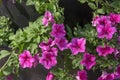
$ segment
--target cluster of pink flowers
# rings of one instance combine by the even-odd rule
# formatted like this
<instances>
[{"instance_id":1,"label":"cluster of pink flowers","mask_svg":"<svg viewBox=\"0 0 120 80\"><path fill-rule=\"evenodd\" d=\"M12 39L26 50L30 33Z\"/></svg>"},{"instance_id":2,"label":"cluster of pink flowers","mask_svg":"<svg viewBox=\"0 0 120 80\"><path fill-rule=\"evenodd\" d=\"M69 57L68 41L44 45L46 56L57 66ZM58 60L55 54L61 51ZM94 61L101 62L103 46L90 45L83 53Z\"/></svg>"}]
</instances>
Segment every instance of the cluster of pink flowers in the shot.
<instances>
[{"instance_id":1,"label":"cluster of pink flowers","mask_svg":"<svg viewBox=\"0 0 120 80\"><path fill-rule=\"evenodd\" d=\"M96 26L96 29L98 33L98 38L105 38L109 40L112 39L112 38L116 31L116 24L120 22L120 15L119 14L115 14L111 13L110 15L106 16L97 16L93 19L92 24L94 26Z\"/></svg>"},{"instance_id":2,"label":"cluster of pink flowers","mask_svg":"<svg viewBox=\"0 0 120 80\"><path fill-rule=\"evenodd\" d=\"M112 13L110 15L104 16L97 16L93 19L92 24L94 27L95 25L98 35L97 33L98 38L102 38L100 39L106 38L107 40L111 40L112 39L114 34L115 34L116 31L117 33L117 28L116 30L117 25L116 24L120 23L120 14L116 14ZM103 48L100 44L96 49L97 53L98 51L99 56L107 57L106 56L113 53L114 52L114 48L110 47L109 45L105 44Z\"/></svg>"},{"instance_id":3,"label":"cluster of pink flowers","mask_svg":"<svg viewBox=\"0 0 120 80\"><path fill-rule=\"evenodd\" d=\"M118 79L116 80L120 79L120 66L119 64L115 72L111 73L108 73L104 71L103 71L102 75L96 80L114 80Z\"/></svg>"},{"instance_id":4,"label":"cluster of pink flowers","mask_svg":"<svg viewBox=\"0 0 120 80\"><path fill-rule=\"evenodd\" d=\"M20 66L23 68L31 68L33 66L35 67L38 63L42 64L46 69L50 69L55 66L57 65L57 61L58 49L61 51L65 50L66 49L70 49L72 53L72 55L77 55L79 53L83 53L83 58L80 62L81 65L85 66L87 70L89 70L94 66L96 65L96 58L93 54L86 52L86 39L82 37L83 38L73 38L68 44L68 41L65 36L66 36L66 33L65 28L63 24L59 24L55 23L53 15L48 11L46 11L44 16L42 20L43 25L47 27L49 24L49 22L52 23L52 31L50 33L50 39L49 37L48 42L44 41L39 44L39 48L40 48L42 52L41 53L41 57L39 57L39 54L37 54L32 57L32 56L28 50L24 50L23 53L20 54L19 57ZM92 24L94 25L92 26L96 26L97 33L98 38L102 39L105 38L106 40L110 40L114 37L113 36L117 30L116 29L116 24L120 23L120 15L111 13L109 16L96 16L93 20ZM111 47L105 43L105 45L103 46L100 45L96 47L96 52L97 52L99 56L107 57L108 55L113 53L114 51L115 53L115 48ZM113 80L117 78L120 78L120 66L118 66L116 72L112 73L108 73L104 72L103 73L98 79L99 80ZM77 72L77 77L76 75L77 80L87 80L87 72L84 70L82 70ZM48 73L46 80L53 80L55 76L51 73Z\"/></svg>"},{"instance_id":5,"label":"cluster of pink flowers","mask_svg":"<svg viewBox=\"0 0 120 80\"><path fill-rule=\"evenodd\" d=\"M97 16L93 19L92 24L94 27L95 25L98 35L97 33L98 38L102 38L100 39L105 38L108 40L111 40L112 39L114 34L115 34L116 31L117 33L117 29L116 28L118 23L120 23L120 14L116 14L112 13L110 15L104 16ZM105 57L109 55L109 54L116 53L114 54L116 58L119 53L117 49L109 46L110 45L105 44L108 42L106 41L104 46L99 45L98 47L97 45L96 51L100 57L101 56ZM119 78L120 78L119 71L119 67L118 65L117 71L113 73L111 73L103 72L103 74L97 79L100 80L113 80Z\"/></svg>"}]
</instances>

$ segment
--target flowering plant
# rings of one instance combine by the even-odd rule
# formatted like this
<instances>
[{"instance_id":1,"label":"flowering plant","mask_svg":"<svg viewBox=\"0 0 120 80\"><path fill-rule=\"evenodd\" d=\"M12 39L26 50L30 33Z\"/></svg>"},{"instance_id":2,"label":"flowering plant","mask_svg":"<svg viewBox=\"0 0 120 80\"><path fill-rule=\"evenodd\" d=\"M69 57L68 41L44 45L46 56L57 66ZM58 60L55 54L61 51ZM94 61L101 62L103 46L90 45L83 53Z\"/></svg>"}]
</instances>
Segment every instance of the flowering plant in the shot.
<instances>
[{"instance_id":1,"label":"flowering plant","mask_svg":"<svg viewBox=\"0 0 120 80\"><path fill-rule=\"evenodd\" d=\"M50 71L49 72L47 76L46 74L46 80L88 80L89 78L89 71L94 71L99 70L101 73L97 76L97 80L109 80L120 79L120 51L119 53L120 47L120 33L119 29L120 18L120 14L116 13L116 11L110 13L108 9L108 13L103 15L99 15L100 13L95 12L95 16L91 22L93 22L83 26L83 28L79 26L74 27L72 31L69 27L65 28L67 27L63 23L62 9L58 7L58 5L51 6L59 9L55 10L50 8L46 5L44 6L47 6L47 10L42 10L38 8L37 9L40 13L44 12L44 15L40 16L35 22L31 22L29 26L25 28L21 29L18 30L15 35L12 31L9 37L10 44L9 42L8 46L12 49L9 53L9 51L2 50L0 53L0 59L5 58L3 57L8 57L7 61L3 65L1 69L0 67L0 76L7 76L7 79L10 80L12 79L12 74L17 74L18 77L19 75L19 69L28 68L36 68L37 65L40 64L46 69ZM47 4L50 5L49 3L55 4L56 0L54 1L48 1ZM93 1L90 5L93 9L92 5L93 6L94 0L90 0ZM38 4L46 3L45 2L45 1L42 2ZM95 10L97 10L97 7L95 7ZM84 1L89 2L89 0ZM113 5L114 3L110 4ZM37 0L34 1L37 2ZM65 30L67 29L68 31Z\"/></svg>"}]
</instances>

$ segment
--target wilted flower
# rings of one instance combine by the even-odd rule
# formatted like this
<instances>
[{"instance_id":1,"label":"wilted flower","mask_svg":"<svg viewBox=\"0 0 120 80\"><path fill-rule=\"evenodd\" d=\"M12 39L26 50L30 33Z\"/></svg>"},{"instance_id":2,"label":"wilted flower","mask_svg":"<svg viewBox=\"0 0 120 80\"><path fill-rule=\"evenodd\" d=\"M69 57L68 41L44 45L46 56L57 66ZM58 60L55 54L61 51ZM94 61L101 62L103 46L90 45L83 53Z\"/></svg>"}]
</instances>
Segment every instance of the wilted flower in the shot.
<instances>
[{"instance_id":1,"label":"wilted flower","mask_svg":"<svg viewBox=\"0 0 120 80\"><path fill-rule=\"evenodd\" d=\"M93 55L88 53L84 53L84 55L82 61L80 63L85 66L87 70L90 70L96 63L95 59L96 61L96 57Z\"/></svg>"},{"instance_id":2,"label":"wilted flower","mask_svg":"<svg viewBox=\"0 0 120 80\"><path fill-rule=\"evenodd\" d=\"M98 33L97 37L98 36L100 38L105 38L109 40L112 39L113 36L116 31L116 28L115 27L111 27L111 25L107 24L104 25L106 26L100 25L96 28Z\"/></svg>"},{"instance_id":3,"label":"wilted flower","mask_svg":"<svg viewBox=\"0 0 120 80\"><path fill-rule=\"evenodd\" d=\"M67 46L68 42L66 38L64 37L60 38L56 38L55 41L56 44L61 51L64 51L62 50L67 49Z\"/></svg>"},{"instance_id":4,"label":"wilted flower","mask_svg":"<svg viewBox=\"0 0 120 80\"><path fill-rule=\"evenodd\" d=\"M84 70L80 71L78 71L77 74L76 78L78 79L76 80L87 80L87 72Z\"/></svg>"},{"instance_id":5,"label":"wilted flower","mask_svg":"<svg viewBox=\"0 0 120 80\"><path fill-rule=\"evenodd\" d=\"M66 34L64 27L64 25L62 24L56 24L54 23L52 27L52 32L49 34L53 37L58 38L64 37Z\"/></svg>"},{"instance_id":6,"label":"wilted flower","mask_svg":"<svg viewBox=\"0 0 120 80\"><path fill-rule=\"evenodd\" d=\"M70 48L70 50L71 50L73 55L76 55L80 52L85 52L85 48L86 40L85 38L79 38L81 39L77 38L73 38L71 42L68 44L68 48Z\"/></svg>"},{"instance_id":7,"label":"wilted flower","mask_svg":"<svg viewBox=\"0 0 120 80\"><path fill-rule=\"evenodd\" d=\"M54 18L51 12L50 11L46 11L42 20L42 22L44 26L48 26L48 25L50 21L53 25L54 21Z\"/></svg>"},{"instance_id":8,"label":"wilted flower","mask_svg":"<svg viewBox=\"0 0 120 80\"><path fill-rule=\"evenodd\" d=\"M39 60L39 64L40 62L46 69L50 69L51 68L57 64L56 55L55 57L52 53L44 52L43 54L42 52L42 56Z\"/></svg>"},{"instance_id":9,"label":"wilted flower","mask_svg":"<svg viewBox=\"0 0 120 80\"><path fill-rule=\"evenodd\" d=\"M24 50L23 53L20 54L19 57L20 66L23 68L31 68L33 64L34 60L34 59L28 50Z\"/></svg>"},{"instance_id":10,"label":"wilted flower","mask_svg":"<svg viewBox=\"0 0 120 80\"><path fill-rule=\"evenodd\" d=\"M104 72L103 73L97 80L114 80L114 74L111 74Z\"/></svg>"},{"instance_id":11,"label":"wilted flower","mask_svg":"<svg viewBox=\"0 0 120 80\"><path fill-rule=\"evenodd\" d=\"M49 72L46 78L46 80L53 80L54 78L54 74L53 74L50 72Z\"/></svg>"},{"instance_id":12,"label":"wilted flower","mask_svg":"<svg viewBox=\"0 0 120 80\"><path fill-rule=\"evenodd\" d=\"M99 56L103 56L106 57L108 55L113 53L114 52L114 48L111 47L107 45L103 46L105 47L101 46L99 46L96 48L96 52L97 51Z\"/></svg>"}]
</instances>

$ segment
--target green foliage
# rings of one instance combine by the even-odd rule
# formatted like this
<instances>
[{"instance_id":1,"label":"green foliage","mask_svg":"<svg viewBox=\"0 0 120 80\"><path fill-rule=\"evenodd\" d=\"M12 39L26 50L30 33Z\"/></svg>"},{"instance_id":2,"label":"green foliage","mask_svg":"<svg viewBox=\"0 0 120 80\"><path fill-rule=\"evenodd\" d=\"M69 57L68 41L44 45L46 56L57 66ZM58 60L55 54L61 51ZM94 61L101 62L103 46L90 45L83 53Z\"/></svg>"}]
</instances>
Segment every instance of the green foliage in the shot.
<instances>
[{"instance_id":1,"label":"green foliage","mask_svg":"<svg viewBox=\"0 0 120 80\"><path fill-rule=\"evenodd\" d=\"M13 30L9 28L10 23L11 25L11 20L10 22L9 18L7 18L4 16L0 16L0 45L8 45L10 43L8 38L13 32Z\"/></svg>"},{"instance_id":2,"label":"green foliage","mask_svg":"<svg viewBox=\"0 0 120 80\"><path fill-rule=\"evenodd\" d=\"M10 46L14 49L18 49L18 54L22 52L22 51L26 49L26 50L30 50L32 54L34 54L38 52L37 47L38 49L39 42L41 42L43 40L47 40L47 39L49 36L49 34L48 34L50 31L51 26L47 27L47 28L42 25L41 21L42 17L38 18L35 22L30 22L28 27L24 28L22 29L24 30L20 29L15 33L17 34L13 34L13 35L9 37L9 39L11 42Z\"/></svg>"},{"instance_id":3,"label":"green foliage","mask_svg":"<svg viewBox=\"0 0 120 80\"><path fill-rule=\"evenodd\" d=\"M11 73L18 74L18 69L19 71L18 67L19 69L18 56L14 51L12 52L7 51L3 50L1 52L0 50L0 55L1 53L0 58L4 59L2 58L9 57L7 59L0 69L0 77L7 75L10 75Z\"/></svg>"},{"instance_id":4,"label":"green foliage","mask_svg":"<svg viewBox=\"0 0 120 80\"><path fill-rule=\"evenodd\" d=\"M63 13L63 9L58 6L58 1L60 0L27 0L27 3L25 4L30 5L35 5L36 10L41 14L42 14L47 10L48 10L53 13L55 20L57 23L63 23L63 18L64 20Z\"/></svg>"}]
</instances>

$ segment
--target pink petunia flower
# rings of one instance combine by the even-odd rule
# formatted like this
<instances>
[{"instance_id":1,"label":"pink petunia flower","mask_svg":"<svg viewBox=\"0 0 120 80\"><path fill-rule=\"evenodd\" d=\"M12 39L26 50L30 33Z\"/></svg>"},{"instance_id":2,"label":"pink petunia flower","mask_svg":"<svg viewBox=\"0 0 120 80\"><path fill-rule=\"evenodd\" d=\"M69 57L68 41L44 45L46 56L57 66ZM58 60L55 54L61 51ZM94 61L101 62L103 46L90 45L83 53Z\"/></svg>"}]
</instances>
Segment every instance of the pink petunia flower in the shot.
<instances>
[{"instance_id":1,"label":"pink petunia flower","mask_svg":"<svg viewBox=\"0 0 120 80\"><path fill-rule=\"evenodd\" d=\"M50 71L47 75L46 80L53 80L54 78L54 73L53 75Z\"/></svg>"},{"instance_id":2,"label":"pink petunia flower","mask_svg":"<svg viewBox=\"0 0 120 80\"><path fill-rule=\"evenodd\" d=\"M104 72L102 74L97 80L114 80L114 74L111 74Z\"/></svg>"},{"instance_id":3,"label":"pink petunia flower","mask_svg":"<svg viewBox=\"0 0 120 80\"><path fill-rule=\"evenodd\" d=\"M36 67L39 62L39 58L40 58L38 53L36 54L35 54L33 58L34 58L34 60L33 64L34 68Z\"/></svg>"},{"instance_id":4,"label":"pink petunia flower","mask_svg":"<svg viewBox=\"0 0 120 80\"><path fill-rule=\"evenodd\" d=\"M46 52L45 52L41 55L43 56L39 59L39 63L41 63L46 69L50 69L51 68L57 64L56 56L53 55L53 54Z\"/></svg>"},{"instance_id":5,"label":"pink petunia flower","mask_svg":"<svg viewBox=\"0 0 120 80\"><path fill-rule=\"evenodd\" d=\"M99 24L99 20L100 16L99 17L98 15L94 17L92 22L92 26L96 26L95 27Z\"/></svg>"},{"instance_id":6,"label":"pink petunia flower","mask_svg":"<svg viewBox=\"0 0 120 80\"><path fill-rule=\"evenodd\" d=\"M54 18L51 12L50 11L46 11L42 20L42 22L44 26L48 26L49 22L53 24L54 22Z\"/></svg>"},{"instance_id":7,"label":"pink petunia flower","mask_svg":"<svg viewBox=\"0 0 120 80\"><path fill-rule=\"evenodd\" d=\"M80 71L78 71L77 74L76 78L78 79L76 80L87 80L87 72L84 70Z\"/></svg>"},{"instance_id":8,"label":"pink petunia flower","mask_svg":"<svg viewBox=\"0 0 120 80\"><path fill-rule=\"evenodd\" d=\"M34 59L28 50L24 50L23 53L20 54L19 57L20 66L23 68L31 68L33 64L34 60Z\"/></svg>"},{"instance_id":9,"label":"pink petunia flower","mask_svg":"<svg viewBox=\"0 0 120 80\"><path fill-rule=\"evenodd\" d=\"M50 48L49 48L46 50L41 51L44 53L42 54L46 53L49 53L53 55L53 56L57 56L58 54L58 49L54 47Z\"/></svg>"},{"instance_id":10,"label":"pink petunia flower","mask_svg":"<svg viewBox=\"0 0 120 80\"><path fill-rule=\"evenodd\" d=\"M104 25L109 24L110 26L111 22L108 16L98 16L100 17L96 17L93 21L93 25L98 27L99 26L106 26Z\"/></svg>"},{"instance_id":11,"label":"pink petunia flower","mask_svg":"<svg viewBox=\"0 0 120 80\"><path fill-rule=\"evenodd\" d=\"M81 39L77 38L73 38L71 42L68 44L68 48L71 50L73 55L76 55L80 52L85 52L86 47L85 49L86 39L84 38L79 38Z\"/></svg>"},{"instance_id":12,"label":"pink petunia flower","mask_svg":"<svg viewBox=\"0 0 120 80\"><path fill-rule=\"evenodd\" d=\"M66 48L67 50L67 46L68 42L66 38L64 37L60 38L56 38L55 41L56 44L61 51L65 50Z\"/></svg>"},{"instance_id":13,"label":"pink petunia flower","mask_svg":"<svg viewBox=\"0 0 120 80\"><path fill-rule=\"evenodd\" d=\"M114 52L114 48L111 47L107 45L103 46L105 47L99 46L97 47L96 50L97 51L99 56L102 56L106 57L108 55L113 53Z\"/></svg>"},{"instance_id":14,"label":"pink petunia flower","mask_svg":"<svg viewBox=\"0 0 120 80\"><path fill-rule=\"evenodd\" d=\"M95 59L96 61L96 57L93 55L88 53L84 53L84 55L82 61L80 63L85 66L87 70L90 70L96 63Z\"/></svg>"},{"instance_id":15,"label":"pink petunia flower","mask_svg":"<svg viewBox=\"0 0 120 80\"><path fill-rule=\"evenodd\" d=\"M97 33L98 38L105 38L109 40L112 39L113 36L116 31L116 28L115 27L111 27L111 25L107 24L104 26L100 25L96 28L98 33L98 35Z\"/></svg>"},{"instance_id":16,"label":"pink petunia flower","mask_svg":"<svg viewBox=\"0 0 120 80\"><path fill-rule=\"evenodd\" d=\"M66 34L64 27L64 25L62 24L56 24L54 23L52 27L52 32L49 34L53 37L58 38L64 37Z\"/></svg>"},{"instance_id":17,"label":"pink petunia flower","mask_svg":"<svg viewBox=\"0 0 120 80\"><path fill-rule=\"evenodd\" d=\"M43 51L46 50L47 50L51 47L55 45L55 43L51 37L50 39L49 37L48 42L46 42L44 41L39 44L39 49L40 47Z\"/></svg>"},{"instance_id":18,"label":"pink petunia flower","mask_svg":"<svg viewBox=\"0 0 120 80\"><path fill-rule=\"evenodd\" d=\"M111 22L115 24L116 23L120 23L120 14L111 13L110 16L110 18Z\"/></svg>"},{"instance_id":19,"label":"pink petunia flower","mask_svg":"<svg viewBox=\"0 0 120 80\"><path fill-rule=\"evenodd\" d=\"M8 75L7 77L6 75L6 80L13 80L13 75Z\"/></svg>"}]
</instances>

